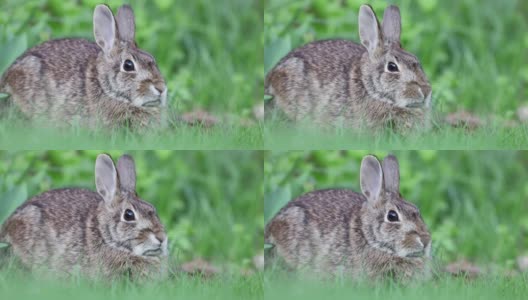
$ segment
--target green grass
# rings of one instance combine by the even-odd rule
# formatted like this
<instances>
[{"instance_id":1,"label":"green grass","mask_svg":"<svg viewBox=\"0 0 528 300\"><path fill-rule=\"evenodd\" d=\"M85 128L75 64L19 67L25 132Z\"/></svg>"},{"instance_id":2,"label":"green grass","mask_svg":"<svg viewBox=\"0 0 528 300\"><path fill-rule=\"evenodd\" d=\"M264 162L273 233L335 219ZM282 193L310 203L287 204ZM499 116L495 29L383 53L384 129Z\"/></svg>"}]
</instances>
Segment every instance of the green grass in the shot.
<instances>
[{"instance_id":1,"label":"green grass","mask_svg":"<svg viewBox=\"0 0 528 300\"><path fill-rule=\"evenodd\" d=\"M21 127L0 121L0 148L8 150L55 149L93 149L102 148L125 149L164 149L183 150L206 149L211 150L220 149L261 149L263 144L262 137L262 130L259 124L248 127L232 124L223 124L209 128L201 126L188 126L184 125L168 129L150 129L140 134L124 129L109 132L105 130L90 130L77 127L57 129L53 128Z\"/></svg>"},{"instance_id":2,"label":"green grass","mask_svg":"<svg viewBox=\"0 0 528 300\"><path fill-rule=\"evenodd\" d=\"M48 278L38 278L12 270L0 270L0 298L5 299L19 299L34 298L55 300L68 299L147 299L198 299L217 299L221 300L236 299L262 299L263 294L262 287L262 274L256 274L249 276L244 276L233 274L224 274L217 277L207 279L200 277L190 277L186 275L179 274L172 278L158 283L147 283L140 285L125 280L109 284L93 283L77 278L59 281Z\"/></svg>"},{"instance_id":3,"label":"green grass","mask_svg":"<svg viewBox=\"0 0 528 300\"><path fill-rule=\"evenodd\" d=\"M528 228L528 207L526 203L528 188L526 181L528 177L528 151L438 151L390 151L398 158L400 166L400 190L403 197L418 206L422 216L432 235L433 256L441 266L460 259L466 259L481 266L508 270L517 269L517 258L527 254L528 240L525 233ZM360 150L356 151L340 150L338 151L267 151L264 160L264 218L267 223L283 205L292 199L314 190L332 188L346 188L360 192L359 181L360 164L363 156L372 153L383 159L389 152L385 150Z\"/></svg>"},{"instance_id":4,"label":"green grass","mask_svg":"<svg viewBox=\"0 0 528 300\"><path fill-rule=\"evenodd\" d=\"M349 129L311 129L299 127L288 127L275 124L266 124L263 129L264 135L264 144L266 149L282 150L293 149L299 150L318 149L391 149L395 150L412 149L461 150L519 149L524 149L528 147L528 125L521 125L517 127L507 128L496 126L486 126L472 130L464 128L453 128L446 125L439 127L427 132L413 132L405 134L396 133L391 130L387 130L375 133L355 132Z\"/></svg>"},{"instance_id":5,"label":"green grass","mask_svg":"<svg viewBox=\"0 0 528 300\"><path fill-rule=\"evenodd\" d=\"M527 2L518 0L495 1L491 0L449 0L445 1L423 0L398 0L389 2L400 7L402 19L402 44L404 48L418 56L432 86L434 111L442 120L445 115L464 110L475 114L482 119L518 121L517 110L528 103L525 87L528 82L528 57L525 50L528 46L528 29ZM476 131L468 133L464 130L450 128L443 125L431 133L406 137L388 133L374 136L350 134L340 130L336 132L311 132L304 130L288 130L274 123L264 129L266 149L369 149L373 148L396 149L518 149L528 147L526 123L514 129L504 129L495 121ZM314 0L284 1L280 0L264 0L264 68L267 73L284 55L293 49L312 41L333 38L342 38L358 42L358 10L363 0L332 1ZM387 1L367 1L374 8L378 18L382 18Z\"/></svg>"},{"instance_id":6,"label":"green grass","mask_svg":"<svg viewBox=\"0 0 528 300\"><path fill-rule=\"evenodd\" d=\"M265 299L301 299L305 300L318 299L348 299L413 300L476 299L488 300L505 299L525 299L528 292L528 277L522 275L512 278L497 276L491 274L475 280L469 280L462 278L455 278L444 276L430 282L412 284L408 286L390 282L371 284L358 284L345 279L341 279L325 281L305 281L288 278L282 278L274 273L265 273L264 289Z\"/></svg>"},{"instance_id":7,"label":"green grass","mask_svg":"<svg viewBox=\"0 0 528 300\"><path fill-rule=\"evenodd\" d=\"M122 132L108 136L100 132L83 131L77 128L57 131L41 130L29 124L14 126L12 120L1 119L0 124L1 149L68 149L90 148L110 142L109 146L113 148L184 149L228 149L259 148L261 144L261 134L258 124L248 129L242 124L253 119L253 107L262 100L257 88L263 85L263 61L261 48L262 26L262 0L188 1L157 0L153 1L134 0L128 1L135 10L136 18L136 39L139 47L154 56L168 86L168 106L179 115L193 110L206 110L221 119L231 120L212 129L177 127L149 136L132 136ZM93 41L92 15L94 7L102 1L6 0L0 3L0 72L4 72L13 61L28 48L51 39L67 37L80 37ZM105 1L114 11L124 2L117 0Z\"/></svg>"},{"instance_id":8,"label":"green grass","mask_svg":"<svg viewBox=\"0 0 528 300\"><path fill-rule=\"evenodd\" d=\"M252 258L262 252L263 236L263 203L258 193L262 188L262 153L257 151L161 151L86 150L84 151L0 151L0 223L24 201L30 197L51 189L70 187L77 187L95 190L94 166L97 155L103 152L109 153L115 160L124 153L128 153L135 159L137 178L137 191L139 196L155 206L169 236L169 249L177 266L200 257L220 268L226 268L228 272L236 273L253 268Z\"/></svg>"}]
</instances>

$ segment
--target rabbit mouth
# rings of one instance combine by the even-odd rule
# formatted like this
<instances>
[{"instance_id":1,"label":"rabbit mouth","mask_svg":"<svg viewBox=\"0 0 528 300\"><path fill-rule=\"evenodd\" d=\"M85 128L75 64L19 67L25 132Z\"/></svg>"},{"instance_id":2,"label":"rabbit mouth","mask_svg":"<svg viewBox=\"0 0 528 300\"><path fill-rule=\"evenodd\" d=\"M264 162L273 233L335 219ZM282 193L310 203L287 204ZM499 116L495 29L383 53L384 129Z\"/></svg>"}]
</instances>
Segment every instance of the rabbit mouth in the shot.
<instances>
[{"instance_id":1,"label":"rabbit mouth","mask_svg":"<svg viewBox=\"0 0 528 300\"><path fill-rule=\"evenodd\" d=\"M160 256L162 253L163 252L161 248L156 248L158 249L153 249L145 251L143 254L143 256Z\"/></svg>"},{"instance_id":2,"label":"rabbit mouth","mask_svg":"<svg viewBox=\"0 0 528 300\"><path fill-rule=\"evenodd\" d=\"M425 251L423 250L418 250L420 251L415 251L407 254L406 257L411 258L416 258L423 257L425 253Z\"/></svg>"},{"instance_id":3,"label":"rabbit mouth","mask_svg":"<svg viewBox=\"0 0 528 300\"><path fill-rule=\"evenodd\" d=\"M416 101L418 102L413 102L406 104L405 108L419 108L423 107L425 103L422 101Z\"/></svg>"},{"instance_id":4,"label":"rabbit mouth","mask_svg":"<svg viewBox=\"0 0 528 300\"><path fill-rule=\"evenodd\" d=\"M161 100L159 99L155 99L157 100L153 100L145 102L141 105L144 107L156 107L161 105Z\"/></svg>"}]
</instances>

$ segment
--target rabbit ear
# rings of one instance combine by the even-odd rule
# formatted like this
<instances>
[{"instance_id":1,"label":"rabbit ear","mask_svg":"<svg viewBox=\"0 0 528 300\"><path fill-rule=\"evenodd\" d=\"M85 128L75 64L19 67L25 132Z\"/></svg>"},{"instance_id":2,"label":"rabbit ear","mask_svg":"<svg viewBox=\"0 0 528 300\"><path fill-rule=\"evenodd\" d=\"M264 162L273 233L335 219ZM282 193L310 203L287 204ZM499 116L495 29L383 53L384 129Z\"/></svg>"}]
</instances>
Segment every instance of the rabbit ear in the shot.
<instances>
[{"instance_id":1,"label":"rabbit ear","mask_svg":"<svg viewBox=\"0 0 528 300\"><path fill-rule=\"evenodd\" d=\"M117 165L117 169L119 177L120 186L122 190L130 191L134 192L136 189L136 176L135 165L134 161L132 157L128 155L124 155L119 158Z\"/></svg>"},{"instance_id":2,"label":"rabbit ear","mask_svg":"<svg viewBox=\"0 0 528 300\"><path fill-rule=\"evenodd\" d=\"M358 20L359 26L359 33L362 44L366 47L368 52L371 53L375 51L380 45L381 41L381 36L379 23L375 14L370 5L362 5L360 8Z\"/></svg>"},{"instance_id":3,"label":"rabbit ear","mask_svg":"<svg viewBox=\"0 0 528 300\"><path fill-rule=\"evenodd\" d=\"M96 6L93 17L94 31L95 40L104 53L109 53L115 45L116 37L116 25L114 17L109 7L101 4Z\"/></svg>"},{"instance_id":4,"label":"rabbit ear","mask_svg":"<svg viewBox=\"0 0 528 300\"><path fill-rule=\"evenodd\" d=\"M399 191L400 179L399 166L397 158L393 155L389 155L383 160L382 164L384 184L385 190L389 192L393 192L398 193Z\"/></svg>"},{"instance_id":5,"label":"rabbit ear","mask_svg":"<svg viewBox=\"0 0 528 300\"><path fill-rule=\"evenodd\" d=\"M134 13L130 5L122 5L118 10L116 17L117 25L118 30L120 39L127 42L134 42L135 36L135 20Z\"/></svg>"},{"instance_id":6,"label":"rabbit ear","mask_svg":"<svg viewBox=\"0 0 528 300\"><path fill-rule=\"evenodd\" d=\"M400 11L398 7L394 5L389 5L385 10L382 23L383 37L385 42L389 44L395 43L399 45L400 44L401 24L401 20Z\"/></svg>"},{"instance_id":7,"label":"rabbit ear","mask_svg":"<svg viewBox=\"0 0 528 300\"><path fill-rule=\"evenodd\" d=\"M380 164L377 158L371 155L368 155L363 158L361 165L360 172L360 184L362 192L366 197L368 201L378 201L382 188L383 178L383 172Z\"/></svg>"},{"instance_id":8,"label":"rabbit ear","mask_svg":"<svg viewBox=\"0 0 528 300\"><path fill-rule=\"evenodd\" d=\"M111 157L106 154L101 154L96 158L95 171L95 180L97 192L100 194L106 203L110 203L114 200L117 189L117 172Z\"/></svg>"}]
</instances>

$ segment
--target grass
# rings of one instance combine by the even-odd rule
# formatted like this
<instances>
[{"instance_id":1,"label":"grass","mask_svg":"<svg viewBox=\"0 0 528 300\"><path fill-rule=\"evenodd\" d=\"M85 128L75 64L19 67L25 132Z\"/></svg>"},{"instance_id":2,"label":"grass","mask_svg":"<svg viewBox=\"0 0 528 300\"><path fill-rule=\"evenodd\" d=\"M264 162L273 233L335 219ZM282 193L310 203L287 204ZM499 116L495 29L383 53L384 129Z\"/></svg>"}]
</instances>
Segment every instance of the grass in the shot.
<instances>
[{"instance_id":1,"label":"grass","mask_svg":"<svg viewBox=\"0 0 528 300\"><path fill-rule=\"evenodd\" d=\"M528 80L528 57L525 50L528 43L528 17L524 12L528 9L526 1L512 0L501 1L453 0L442 1L420 0L397 0L388 2L399 6L402 18L402 32L401 41L404 48L418 57L432 85L434 112L443 118L447 114L463 111L468 111L483 119L518 121L517 113L520 107L527 105L526 87ZM463 129L455 129L442 125L431 133L407 136L385 133L377 135L364 135L352 134L340 129L328 132L284 129L281 125L273 124L264 128L265 144L267 149L427 149L518 149L528 147L526 123L513 129L503 128L495 122L470 133ZM288 51L313 41L335 38L359 41L357 20L359 7L366 2L362 0L337 1L303 0L296 1L264 0L264 68L267 73ZM387 1L368 1L377 14L378 18L382 18Z\"/></svg>"},{"instance_id":2,"label":"grass","mask_svg":"<svg viewBox=\"0 0 528 300\"><path fill-rule=\"evenodd\" d=\"M126 149L162 149L183 150L206 149L212 150L219 149L260 149L263 143L261 129L258 125L247 127L231 124L218 125L211 128L207 128L200 126L182 126L178 128L162 130L154 130L140 134L123 129L110 132L101 130L95 131L76 127L59 129L51 128L25 127L18 127L0 121L0 148L5 150L60 149L96 149L101 148Z\"/></svg>"},{"instance_id":3,"label":"grass","mask_svg":"<svg viewBox=\"0 0 528 300\"><path fill-rule=\"evenodd\" d=\"M110 154L115 159L126 153L133 157L136 165L137 183L137 193L141 198L155 206L169 236L169 250L178 266L200 257L221 269L226 268L229 272L238 273L248 269L254 269L252 259L262 251L263 237L263 200L257 201L262 185L262 152L256 151L169 151L165 150L143 151L103 150L78 150L76 151L0 151L0 224L20 205L28 198L48 190L69 187L85 188L95 191L94 165L97 155L104 152Z\"/></svg>"},{"instance_id":4,"label":"grass","mask_svg":"<svg viewBox=\"0 0 528 300\"><path fill-rule=\"evenodd\" d=\"M265 299L301 299L305 300L318 299L361 299L424 300L449 299L453 300L462 299L480 299L484 300L509 299L525 299L528 288L528 276L523 275L512 278L490 275L473 280L443 276L433 281L405 286L392 282L385 282L381 284L358 284L345 279L340 279L323 282L317 281L305 281L288 278L281 278L274 273L265 273L264 288Z\"/></svg>"},{"instance_id":5,"label":"grass","mask_svg":"<svg viewBox=\"0 0 528 300\"><path fill-rule=\"evenodd\" d=\"M232 121L217 126L213 129L179 126L158 133L141 136L129 134L125 130L108 135L103 132L95 132L73 128L69 130L47 130L27 124L12 124L13 120L0 119L0 149L68 149L91 148L101 145L123 149L198 149L255 149L261 147L261 131L258 124L249 129L241 123L253 120L253 108L261 99L258 87L263 85L263 63L261 47L262 25L262 0L190 1L157 0L153 1L133 0L127 2L134 8L136 17L136 39L139 47L153 55L168 86L168 106L179 115L196 110L204 110L221 119L228 118ZM102 1L4 0L0 6L0 74L24 51L47 40L68 37L79 37L94 41L92 20L93 8ZM111 0L105 2L115 11L124 1Z\"/></svg>"},{"instance_id":6,"label":"grass","mask_svg":"<svg viewBox=\"0 0 528 300\"><path fill-rule=\"evenodd\" d=\"M41 299L106 299L187 299L191 300L196 299L262 299L263 294L262 287L262 274L256 274L249 276L226 274L207 279L199 276L195 277L180 274L168 280L156 283L147 283L140 285L125 280L108 284L96 283L85 281L79 278L74 278L60 281L47 278L39 278L26 274L21 274L16 270L5 269L0 271L0 298L5 299L21 299L37 297Z\"/></svg>"},{"instance_id":7,"label":"grass","mask_svg":"<svg viewBox=\"0 0 528 300\"><path fill-rule=\"evenodd\" d=\"M413 149L458 150L525 149L528 145L528 125L524 125L513 128L504 128L493 126L487 126L473 130L469 130L465 128L454 128L446 126L440 127L428 132L419 133L399 134L389 130L379 133L359 133L344 129L320 130L277 126L273 124L264 126L264 144L266 149L281 150L294 149L298 150L319 149L337 150L342 149L390 149L394 150Z\"/></svg>"}]
</instances>

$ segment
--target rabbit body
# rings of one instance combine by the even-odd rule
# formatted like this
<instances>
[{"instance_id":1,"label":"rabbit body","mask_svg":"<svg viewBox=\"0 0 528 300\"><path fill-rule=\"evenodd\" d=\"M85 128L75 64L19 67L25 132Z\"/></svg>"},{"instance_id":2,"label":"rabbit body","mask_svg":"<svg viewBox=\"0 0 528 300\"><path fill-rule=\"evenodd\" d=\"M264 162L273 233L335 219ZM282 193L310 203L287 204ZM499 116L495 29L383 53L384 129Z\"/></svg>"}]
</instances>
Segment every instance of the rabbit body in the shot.
<instances>
[{"instance_id":1,"label":"rabbit body","mask_svg":"<svg viewBox=\"0 0 528 300\"><path fill-rule=\"evenodd\" d=\"M294 50L284 57L267 75L265 85L265 93L272 96L271 104L267 106L268 110L277 109L285 114L291 121L300 122L304 120L314 122L318 125L341 125L354 128L380 128L390 124L401 130L428 125L430 109L431 88L416 56L403 50L400 45L400 15L397 7L389 6L385 13L382 31L373 10L367 5L361 7L359 20L362 45L346 40L325 40L312 42ZM398 70L387 70L389 63Z\"/></svg>"},{"instance_id":2,"label":"rabbit body","mask_svg":"<svg viewBox=\"0 0 528 300\"><path fill-rule=\"evenodd\" d=\"M86 127L113 127L127 125L140 128L161 123L162 110L166 104L166 86L153 57L149 54L137 48L134 39L135 28L133 10L127 5L120 8L115 20L109 8L99 4L94 13L94 31L96 43L81 39L59 39L49 41L29 49L10 66L0 81L0 91L10 94L10 100L29 120L39 120L52 121L58 124L79 124ZM124 70L125 62L133 65L132 69Z\"/></svg>"},{"instance_id":3,"label":"rabbit body","mask_svg":"<svg viewBox=\"0 0 528 300\"><path fill-rule=\"evenodd\" d=\"M0 232L0 241L10 244L10 252L27 268L34 271L51 270L60 276L79 273L91 278L116 278L123 275L129 275L134 279L163 278L167 271L167 240L165 232L153 206L137 197L134 191L123 185L115 190L115 194L107 199L100 194L111 195L110 190L102 191L98 185L99 193L84 189L68 188L48 191L29 199L22 205L5 221ZM122 216L125 210L131 210L137 220L129 222L124 220ZM123 179L128 175L122 174Z\"/></svg>"},{"instance_id":4,"label":"rabbit body","mask_svg":"<svg viewBox=\"0 0 528 300\"><path fill-rule=\"evenodd\" d=\"M402 279L425 278L429 275L430 247L430 235L415 205L403 200L397 191L383 188L375 199L369 200L365 195L344 189L332 189L312 191L291 201L279 211L266 227L265 236L266 242L274 246L265 263L269 264L280 258L290 269L312 271L318 274L344 274L356 278L379 278L389 275ZM400 222L390 222L385 218L388 211L397 212Z\"/></svg>"}]
</instances>

